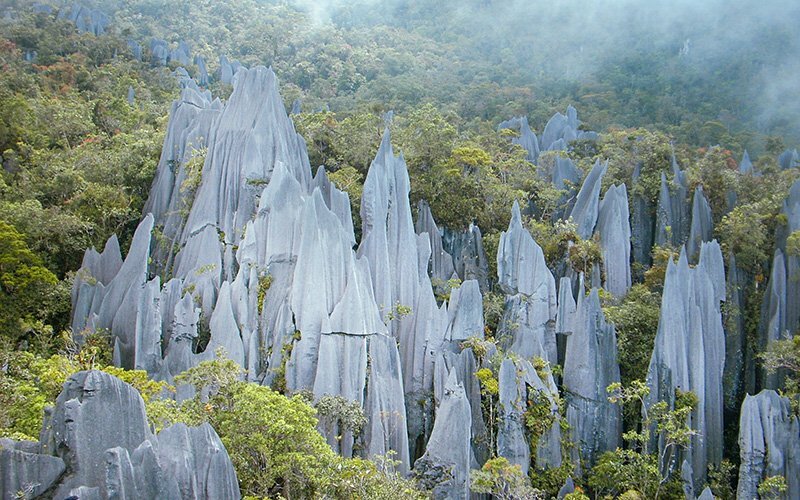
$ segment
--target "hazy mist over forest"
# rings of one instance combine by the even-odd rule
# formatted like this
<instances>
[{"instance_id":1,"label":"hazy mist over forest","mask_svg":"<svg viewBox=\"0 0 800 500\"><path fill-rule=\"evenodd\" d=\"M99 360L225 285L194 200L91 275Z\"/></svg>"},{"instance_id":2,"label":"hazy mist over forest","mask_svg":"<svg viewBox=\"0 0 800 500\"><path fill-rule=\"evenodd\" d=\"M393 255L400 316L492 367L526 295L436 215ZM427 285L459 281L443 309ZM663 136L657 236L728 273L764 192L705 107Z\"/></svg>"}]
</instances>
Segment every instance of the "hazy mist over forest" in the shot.
<instances>
[{"instance_id":1,"label":"hazy mist over forest","mask_svg":"<svg viewBox=\"0 0 800 500\"><path fill-rule=\"evenodd\" d=\"M558 80L577 84L591 78L607 80L608 74L620 71L635 84L642 77L635 64L655 75L665 91L679 93L682 84L688 92L693 85L720 80L741 80L736 86L755 113L750 118L761 129L777 128L794 135L800 133L800 124L796 118L800 110L800 3L792 0L772 0L756 4L746 0L589 0L536 0L440 2L432 8L428 2L401 0L382 1L296 0L296 4L307 11L320 26L330 22L343 26L387 24L420 31L443 43L457 43L454 52L468 58L478 54L501 67L518 67L531 82ZM719 110L724 120L725 111L740 113L732 101L730 110Z\"/></svg>"}]
</instances>

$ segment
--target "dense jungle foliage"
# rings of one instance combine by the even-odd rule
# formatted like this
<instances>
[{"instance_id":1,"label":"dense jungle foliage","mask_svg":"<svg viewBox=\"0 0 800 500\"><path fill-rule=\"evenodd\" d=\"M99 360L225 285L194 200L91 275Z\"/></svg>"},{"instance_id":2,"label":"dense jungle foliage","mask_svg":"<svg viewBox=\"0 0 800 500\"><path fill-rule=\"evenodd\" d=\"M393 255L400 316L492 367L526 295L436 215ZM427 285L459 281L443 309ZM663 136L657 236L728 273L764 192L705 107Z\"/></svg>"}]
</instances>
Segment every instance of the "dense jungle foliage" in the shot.
<instances>
[{"instance_id":1,"label":"dense jungle foliage","mask_svg":"<svg viewBox=\"0 0 800 500\"><path fill-rule=\"evenodd\" d=\"M691 34L695 47L710 41L677 25L670 36L647 37L634 22L626 46L616 37L588 47L595 32L570 25L567 37L537 29L534 15L512 16L514 2L465 1L455 10L445 2L360 2L329 6L323 14L311 4L280 1L113 0L94 3L114 17L105 35L78 33L72 23L20 0L0 4L0 46L0 407L0 436L36 438L45 406L51 404L69 373L90 367L106 369L135 385L145 397L155 428L173 422L211 422L231 452L244 493L256 496L313 496L377 498L424 497L411 481L393 474L390 456L382 463L340 459L315 428L331 418L357 434L362 416L342 400L313 405L311 399L237 381L237 368L226 362L207 363L185 374L187 382L202 388L212 381L218 392L208 401L173 404L156 397L166 388L143 375L110 367L110 345L101 333L77 347L68 329L72 280L87 247L101 247L112 234L118 234L124 253L139 219L158 163L170 104L180 94L173 67L158 67L131 57L127 40L138 40L146 50L150 39L184 40L215 69L221 53L247 65L270 64L278 75L287 109L299 98L304 110L292 118L308 145L311 164L327 166L332 180L350 195L356 217L363 183L392 109L393 142L409 164L412 204L426 199L439 226L458 230L474 223L480 227L490 262L494 263L500 232L506 229L513 201L536 208L525 215L527 226L552 268L565 263L582 272L601 258L595 240L582 241L571 225L555 221L553 211L562 194L540 175L554 157L545 153L534 166L508 130L497 130L498 122L525 114L537 133L553 113L574 104L586 129L602 132L598 142L573 142L566 154L586 173L597 159L610 161L603 187L630 181L635 167L642 169L638 194L656 200L661 172L671 172L672 153L688 174L690 189L701 183L711 205L717 240L752 279L740 315L750 338L756 338L762 300L784 199L800 171L779 169L776 156L800 140L796 109L754 95L777 50L797 47L797 26L771 26L734 8L714 23L730 25L720 47L748 29L737 50L696 53L682 48ZM603 457L581 487L588 495L638 498L683 496L678 482L661 478L655 458L647 452L649 425L664 426L679 447L689 438L681 420L694 403L689 395L673 409L660 408L643 423L639 403L657 326L666 262L678 249L658 246L650 269L633 269L637 283L621 301L603 295L604 313L617 327L622 383L613 396L625 409L627 447ZM495 494L497 498L534 498L557 491L569 471L531 480L497 457L472 475L475 491ZM797 394L800 354L796 337L747 354L787 373L786 394ZM733 499L735 468L728 462L712 474L715 495ZM489 342L497 329L502 303L501 293L494 289L483 297ZM479 375L488 406L496 399L496 372ZM738 162L747 148L761 177L738 175ZM289 441L262 432L278 419L294 433ZM252 472L252 466L276 459L287 465L266 475ZM500 32L485 27L493 8L507 24ZM223 99L231 87L214 78L208 88ZM729 459L736 460L736 424L732 424ZM736 209L725 209L729 191L740 193ZM555 7L542 16L556 20L564 13ZM790 238L792 251L800 253L799 237Z\"/></svg>"}]
</instances>

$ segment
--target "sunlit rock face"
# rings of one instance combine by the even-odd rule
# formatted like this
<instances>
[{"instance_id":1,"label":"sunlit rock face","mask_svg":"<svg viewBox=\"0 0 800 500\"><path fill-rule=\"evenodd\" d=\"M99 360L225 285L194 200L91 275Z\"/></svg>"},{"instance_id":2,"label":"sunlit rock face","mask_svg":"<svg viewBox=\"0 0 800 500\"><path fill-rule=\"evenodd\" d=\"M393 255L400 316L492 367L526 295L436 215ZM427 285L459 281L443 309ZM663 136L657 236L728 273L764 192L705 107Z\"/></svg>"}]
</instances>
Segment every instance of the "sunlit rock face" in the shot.
<instances>
[{"instance_id":1,"label":"sunlit rock face","mask_svg":"<svg viewBox=\"0 0 800 500\"><path fill-rule=\"evenodd\" d=\"M596 231L599 237L605 274L604 289L617 297L623 297L631 287L631 231L627 189L623 183L619 186L614 185L609 188L600 204Z\"/></svg>"},{"instance_id":2,"label":"sunlit rock face","mask_svg":"<svg viewBox=\"0 0 800 500\"><path fill-rule=\"evenodd\" d=\"M388 130L369 172L361 200L362 239L356 246L349 197L333 185L322 168L312 177L304 144L282 105L273 71L264 68L238 69L232 79L234 89L229 101L223 104L188 80L179 100L174 103L162 154L146 210L124 262L114 238L102 253L88 250L73 292L73 327L76 332L108 329L114 339L116 364L146 370L155 378L172 381L174 376L221 351L248 370L245 378L256 383L281 385L292 391L311 390L316 396L337 395L359 402L370 420L357 447L351 435L336 443L337 451L349 457L358 449L366 456L396 452L400 471L408 472L412 458L421 456L433 428L435 362L443 352L459 352L461 340L483 335L481 286L486 287L488 268L477 228L472 228L459 239L457 265L448 256L433 217L421 220L416 234L409 202L409 181L405 160L393 153ZM430 270L450 280L459 266L467 280L450 294L449 302L438 304L429 275ZM472 395L471 408L480 406L479 395Z\"/></svg>"},{"instance_id":3,"label":"sunlit rock face","mask_svg":"<svg viewBox=\"0 0 800 500\"><path fill-rule=\"evenodd\" d=\"M691 391L698 397L698 405L692 413L689 424L698 432L684 454L670 454L664 467L677 468L685 458L691 467L695 484L703 485L708 464L719 464L722 458L722 445L723 393L722 380L725 357L725 337L722 324L721 303L726 299L724 265L719 245L714 241L701 245L699 261L696 267L690 268L685 251L681 251L680 259L668 263L663 293L658 331L646 381L650 392L645 404L651 405L658 401L666 401L671 407L674 403L676 390Z\"/></svg>"},{"instance_id":4,"label":"sunlit rock face","mask_svg":"<svg viewBox=\"0 0 800 500\"><path fill-rule=\"evenodd\" d=\"M528 409L528 401L541 406L554 417L551 424L538 439L534 459L537 469L545 469L562 465L561 442L561 425L558 415L557 390L551 374L540 375L529 361L518 359L505 358L501 364L498 377L499 389L499 403L497 449L497 454L507 459L511 464L519 465L525 475L529 471L531 460L531 450L526 431L524 414Z\"/></svg>"},{"instance_id":5,"label":"sunlit rock face","mask_svg":"<svg viewBox=\"0 0 800 500\"><path fill-rule=\"evenodd\" d=\"M572 439L577 445L574 450L573 463L586 465L589 469L603 452L615 450L620 444L622 425L620 407L608 401L607 386L621 381L617 359L616 335L613 324L607 323L601 309L598 291L594 288L586 298L580 290L572 331L567 340L564 368L563 386L567 404L566 417L572 431Z\"/></svg>"},{"instance_id":6,"label":"sunlit rock face","mask_svg":"<svg viewBox=\"0 0 800 500\"><path fill-rule=\"evenodd\" d=\"M790 407L790 401L786 398L780 397L774 390L765 390L754 396L746 395L741 409L738 441L740 452L739 480L737 490L737 498L758 498L758 487L767 477L782 476L787 480L787 489L783 494L782 498L798 498L800 494L800 424Z\"/></svg>"},{"instance_id":7,"label":"sunlit rock face","mask_svg":"<svg viewBox=\"0 0 800 500\"><path fill-rule=\"evenodd\" d=\"M134 388L111 375L96 370L75 373L68 379L51 412L46 415L39 444L4 440L0 458L3 470L0 486L4 498L13 498L17 492L35 483L34 495L49 491L54 498L108 498L131 499L144 498L189 499L239 498L240 493L233 465L224 446L211 426L206 423L196 428L178 424L163 430L156 436L151 433L142 398Z\"/></svg>"}]
</instances>

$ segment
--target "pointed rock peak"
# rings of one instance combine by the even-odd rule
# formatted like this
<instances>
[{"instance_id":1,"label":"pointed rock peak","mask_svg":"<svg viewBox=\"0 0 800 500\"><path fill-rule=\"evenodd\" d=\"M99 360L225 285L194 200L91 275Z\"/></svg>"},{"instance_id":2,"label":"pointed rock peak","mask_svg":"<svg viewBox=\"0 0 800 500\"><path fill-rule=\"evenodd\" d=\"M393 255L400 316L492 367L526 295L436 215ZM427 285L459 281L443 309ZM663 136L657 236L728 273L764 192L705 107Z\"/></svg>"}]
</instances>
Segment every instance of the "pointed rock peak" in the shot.
<instances>
[{"instance_id":1,"label":"pointed rock peak","mask_svg":"<svg viewBox=\"0 0 800 500\"><path fill-rule=\"evenodd\" d=\"M512 215L511 220L509 226L509 232L513 228L517 226L522 227L521 217L521 213L519 204L516 199L513 204L512 211Z\"/></svg>"},{"instance_id":2,"label":"pointed rock peak","mask_svg":"<svg viewBox=\"0 0 800 500\"><path fill-rule=\"evenodd\" d=\"M604 317L601 307L598 288L593 288L588 295L585 304L584 302L584 307L588 307L590 311L595 311Z\"/></svg>"},{"instance_id":3,"label":"pointed rock peak","mask_svg":"<svg viewBox=\"0 0 800 500\"><path fill-rule=\"evenodd\" d=\"M688 258L685 246L681 246L681 249L677 264L678 264L679 268L684 269L689 269Z\"/></svg>"},{"instance_id":4,"label":"pointed rock peak","mask_svg":"<svg viewBox=\"0 0 800 500\"><path fill-rule=\"evenodd\" d=\"M393 151L391 141L391 132L389 127L385 127L381 142L375 159L376 161L380 158L394 158Z\"/></svg>"},{"instance_id":5,"label":"pointed rock peak","mask_svg":"<svg viewBox=\"0 0 800 500\"><path fill-rule=\"evenodd\" d=\"M445 395L456 393L459 391L463 392L463 387L458 381L456 371L455 369L449 371L448 377L445 386Z\"/></svg>"},{"instance_id":6,"label":"pointed rock peak","mask_svg":"<svg viewBox=\"0 0 800 500\"><path fill-rule=\"evenodd\" d=\"M118 257L121 261L121 252L119 242L116 234L112 234L112 235L107 241L101 254L101 258L112 258L116 260Z\"/></svg>"},{"instance_id":7,"label":"pointed rock peak","mask_svg":"<svg viewBox=\"0 0 800 500\"><path fill-rule=\"evenodd\" d=\"M313 180L316 186L322 186L330 183L329 177L328 177L326 169L324 165L320 165L317 169L316 173Z\"/></svg>"},{"instance_id":8,"label":"pointed rock peak","mask_svg":"<svg viewBox=\"0 0 800 500\"><path fill-rule=\"evenodd\" d=\"M739 165L739 172L742 174L750 174L754 171L754 167L750 158L747 150L745 150L741 161Z\"/></svg>"},{"instance_id":9,"label":"pointed rock peak","mask_svg":"<svg viewBox=\"0 0 800 500\"><path fill-rule=\"evenodd\" d=\"M301 199L304 191L300 183L297 179L288 169L285 163L277 160L270 181L262 192L258 208L258 212L284 206L286 201L292 199Z\"/></svg>"}]
</instances>

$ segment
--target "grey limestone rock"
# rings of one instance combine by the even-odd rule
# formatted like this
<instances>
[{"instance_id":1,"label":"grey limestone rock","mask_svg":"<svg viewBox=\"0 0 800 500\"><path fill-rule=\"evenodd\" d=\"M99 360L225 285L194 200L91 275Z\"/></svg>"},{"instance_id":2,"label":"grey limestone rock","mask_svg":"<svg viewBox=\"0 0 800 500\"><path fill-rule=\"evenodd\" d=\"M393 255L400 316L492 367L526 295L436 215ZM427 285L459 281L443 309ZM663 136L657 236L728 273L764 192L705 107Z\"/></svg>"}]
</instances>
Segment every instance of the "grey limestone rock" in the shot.
<instances>
[{"instance_id":1,"label":"grey limestone rock","mask_svg":"<svg viewBox=\"0 0 800 500\"><path fill-rule=\"evenodd\" d=\"M243 67L239 61L235 60L230 60L230 62L226 56L221 55L219 61L219 77L221 82L227 84L232 84L234 77L239 69Z\"/></svg>"},{"instance_id":2,"label":"grey limestone rock","mask_svg":"<svg viewBox=\"0 0 800 500\"><path fill-rule=\"evenodd\" d=\"M433 491L434 499L468 499L470 495L470 484L469 473L471 466L471 455L470 440L471 416L470 405L462 385L458 383L455 372L451 371L444 389L444 394L436 412L436 420L424 455L414 463L415 475L422 484Z\"/></svg>"},{"instance_id":3,"label":"grey limestone rock","mask_svg":"<svg viewBox=\"0 0 800 500\"><path fill-rule=\"evenodd\" d=\"M445 251L452 256L454 269L458 277L463 281L471 279L477 280L483 293L489 291L489 278L488 259L483 246L481 231L477 226L471 223L465 231L454 231L444 228L442 243Z\"/></svg>"},{"instance_id":4,"label":"grey limestone rock","mask_svg":"<svg viewBox=\"0 0 800 500\"><path fill-rule=\"evenodd\" d=\"M421 199L418 205L418 213L415 229L418 234L426 233L430 241L431 253L429 261L429 273L431 278L435 284L439 282L444 283L451 279L456 271L453 262L453 257L445 250L443 245L442 234L435 222L428 203Z\"/></svg>"},{"instance_id":5,"label":"grey limestone rock","mask_svg":"<svg viewBox=\"0 0 800 500\"><path fill-rule=\"evenodd\" d=\"M742 159L739 164L739 173L743 175L755 175L754 167L747 151L745 149Z\"/></svg>"},{"instance_id":6,"label":"grey limestone rock","mask_svg":"<svg viewBox=\"0 0 800 500\"><path fill-rule=\"evenodd\" d=\"M448 380L451 374L455 373L457 383L464 387L465 394L469 402L472 417L471 424L471 458L472 468L476 468L485 462L489 457L490 451L487 445L488 441L488 430L484 421L481 400L481 385L475 374L479 368L475 356L471 348L466 348L457 354L451 351L443 351L438 355L435 365L434 399L437 407L446 396Z\"/></svg>"},{"instance_id":7,"label":"grey limestone rock","mask_svg":"<svg viewBox=\"0 0 800 500\"><path fill-rule=\"evenodd\" d=\"M34 498L41 495L57 482L65 470L65 464L59 457L16 449L13 441L6 439L0 439L0 497L9 499L16 498L17 492L25 492L27 498Z\"/></svg>"},{"instance_id":8,"label":"grey limestone rock","mask_svg":"<svg viewBox=\"0 0 800 500\"><path fill-rule=\"evenodd\" d=\"M778 248L775 252L768 288L765 293L764 300L766 316L760 328L765 329L761 347L765 349L769 342L783 339L790 336L787 324L787 281L785 259L783 252ZM765 375L765 386L769 388L777 388L780 384L780 377L778 373L773 373Z\"/></svg>"},{"instance_id":9,"label":"grey limestone rock","mask_svg":"<svg viewBox=\"0 0 800 500\"><path fill-rule=\"evenodd\" d=\"M552 376L548 374L545 380L541 379L531 364L525 360L514 361L507 357L501 364L499 375L499 402L497 448L497 454L507 459L510 463L521 466L523 473L527 475L531 461L530 448L526 434L523 415L528 408L529 401L550 406L551 412L555 417L552 426L539 439L535 460L536 468L543 469L560 466L562 461L560 426L556 399L557 391Z\"/></svg>"},{"instance_id":10,"label":"grey limestone rock","mask_svg":"<svg viewBox=\"0 0 800 500\"><path fill-rule=\"evenodd\" d=\"M181 40L176 48L170 51L168 58L168 62L173 62L177 63L182 66L187 66L191 65L192 61L191 54L191 50L188 44L183 40Z\"/></svg>"},{"instance_id":11,"label":"grey limestone rock","mask_svg":"<svg viewBox=\"0 0 800 500\"><path fill-rule=\"evenodd\" d=\"M302 113L302 101L298 98L293 101L293 103L291 109L289 113L291 115L297 115Z\"/></svg>"},{"instance_id":12,"label":"grey limestone rock","mask_svg":"<svg viewBox=\"0 0 800 500\"><path fill-rule=\"evenodd\" d=\"M237 478L228 454L218 435L208 423L195 427L188 427L184 424L178 423L158 433L158 460L165 478L173 478L177 483L181 498L205 498L209 499L224 498L240 498L240 492Z\"/></svg>"},{"instance_id":13,"label":"grey limestone rock","mask_svg":"<svg viewBox=\"0 0 800 500\"><path fill-rule=\"evenodd\" d=\"M663 171L661 175L661 184L656 214L655 244L663 246L668 244L677 247L681 246L687 239L689 231L689 209L687 199L688 184L685 173L681 171L673 154L672 163L672 180L669 184Z\"/></svg>"},{"instance_id":14,"label":"grey limestone rock","mask_svg":"<svg viewBox=\"0 0 800 500\"><path fill-rule=\"evenodd\" d=\"M445 340L457 343L472 338L484 339L483 301L477 280L467 280L451 291L448 309L449 322L445 335Z\"/></svg>"},{"instance_id":15,"label":"grey limestone rock","mask_svg":"<svg viewBox=\"0 0 800 500\"><path fill-rule=\"evenodd\" d=\"M608 167L608 162L602 163L598 160L584 180L583 184L577 196L575 204L569 216L577 226L577 232L581 238L586 239L590 238L593 233L599 214L599 199L602 179Z\"/></svg>"},{"instance_id":16,"label":"grey limestone rock","mask_svg":"<svg viewBox=\"0 0 800 500\"><path fill-rule=\"evenodd\" d=\"M783 205L782 214L787 222L780 226L776 232L776 245L768 287L765 292L762 307L762 319L759 326L760 348L764 348L769 341L784 338L790 338L800 325L800 282L794 278L800 271L800 258L787 251L787 238L795 231L800 230L800 181L795 181ZM780 372L766 376L766 387L778 389L783 381L783 374Z\"/></svg>"},{"instance_id":17,"label":"grey limestone rock","mask_svg":"<svg viewBox=\"0 0 800 500\"><path fill-rule=\"evenodd\" d=\"M785 170L796 167L796 166L800 165L800 156L796 148L792 150L786 149L778 158L778 163L781 168Z\"/></svg>"},{"instance_id":18,"label":"grey limestone rock","mask_svg":"<svg viewBox=\"0 0 800 500\"><path fill-rule=\"evenodd\" d=\"M622 420L619 406L608 401L607 386L621 381L617 357L616 335L614 325L606 322L601 308L597 289L593 289L586 298L580 290L573 332L567 339L564 367L563 383L567 404L566 416L572 432L572 440L576 444L573 462L591 468L602 453L616 449L619 445L622 432Z\"/></svg>"},{"instance_id":19,"label":"grey limestone rock","mask_svg":"<svg viewBox=\"0 0 800 500\"><path fill-rule=\"evenodd\" d=\"M631 222L631 241L633 252L633 261L643 266L649 267L651 260L651 251L654 241L654 230L653 205L647 198L638 193L636 187L640 185L639 179L641 175L641 165L639 162L635 167L632 179L633 192Z\"/></svg>"},{"instance_id":20,"label":"grey limestone rock","mask_svg":"<svg viewBox=\"0 0 800 500\"><path fill-rule=\"evenodd\" d=\"M68 379L56 401L56 405L51 418L51 429L44 432L47 439L43 441L43 451L57 455L67 464L68 470L57 491L56 497L64 497L72 488L80 486L99 487L104 491L106 481L104 452L109 448L122 447L131 452L144 441L153 437L149 429L142 399L135 389L109 374L97 371L76 373Z\"/></svg>"},{"instance_id":21,"label":"grey limestone rock","mask_svg":"<svg viewBox=\"0 0 800 500\"><path fill-rule=\"evenodd\" d=\"M89 33L98 36L104 34L110 23L108 15L98 9L94 9L81 5L77 3L73 3L71 8L63 7L58 14L58 19L66 19L75 24L79 32L84 33Z\"/></svg>"},{"instance_id":22,"label":"grey limestone rock","mask_svg":"<svg viewBox=\"0 0 800 500\"><path fill-rule=\"evenodd\" d=\"M697 500L715 500L716 497L713 494L710 488L711 487L706 486L701 493L701 495L697 497Z\"/></svg>"},{"instance_id":23,"label":"grey limestone rock","mask_svg":"<svg viewBox=\"0 0 800 500\"><path fill-rule=\"evenodd\" d=\"M153 38L150 43L150 63L154 66L166 66L170 52L168 43L164 40Z\"/></svg>"},{"instance_id":24,"label":"grey limestone rock","mask_svg":"<svg viewBox=\"0 0 800 500\"><path fill-rule=\"evenodd\" d=\"M568 477L564 484L558 492L557 497L558 500L562 500L567 495L575 492L575 486L573 481L571 477Z\"/></svg>"},{"instance_id":25,"label":"grey limestone rock","mask_svg":"<svg viewBox=\"0 0 800 500\"><path fill-rule=\"evenodd\" d=\"M574 322L577 309L577 305L573 295L571 278L565 277L560 279L558 293L558 308L556 326L555 330L557 334L565 335L569 335L573 333L575 327ZM582 286L578 288L582 291Z\"/></svg>"},{"instance_id":26,"label":"grey limestone rock","mask_svg":"<svg viewBox=\"0 0 800 500\"><path fill-rule=\"evenodd\" d=\"M178 424L161 432L157 437L150 433L142 399L136 390L112 375L97 370L75 373L67 380L52 412L46 416L40 443L18 443L8 440L0 440L0 485L4 498L13 498L18 491L25 491L30 498L44 494L54 498L107 499L138 499L142 498L187 499L240 498L238 482L227 452L213 429L207 424L192 428Z\"/></svg>"},{"instance_id":27,"label":"grey limestone rock","mask_svg":"<svg viewBox=\"0 0 800 500\"><path fill-rule=\"evenodd\" d=\"M604 288L616 297L623 297L631 287L631 268L630 264L631 256L631 231L627 190L625 184L618 186L614 185L609 188L600 204L597 225L597 233L599 233L605 276Z\"/></svg>"},{"instance_id":28,"label":"grey limestone rock","mask_svg":"<svg viewBox=\"0 0 800 500\"><path fill-rule=\"evenodd\" d=\"M396 453L395 460L399 460L398 471L402 474L408 473L410 466L408 435L400 359L396 342L393 337L382 335L374 335L369 337L368 355L370 360L365 411L369 421L364 432L366 443L366 456L386 455L390 450Z\"/></svg>"},{"instance_id":29,"label":"grey limestone rock","mask_svg":"<svg viewBox=\"0 0 800 500\"><path fill-rule=\"evenodd\" d=\"M772 390L765 390L754 396L746 395L741 410L738 441L740 452L739 480L737 490L737 498L758 498L758 486L765 478L773 476L781 476L785 479L788 489L780 498L792 499L800 497L800 424L790 409L789 400L780 396Z\"/></svg>"},{"instance_id":30,"label":"grey limestone rock","mask_svg":"<svg viewBox=\"0 0 800 500\"><path fill-rule=\"evenodd\" d=\"M536 163L540 152L539 143L537 136L532 131L529 126L527 117L516 117L506 121L502 122L498 125L498 130L507 129L511 129L516 131L520 134L516 137L512 138L512 143L521 145L527 152L527 159L532 163Z\"/></svg>"},{"instance_id":31,"label":"grey limestone rock","mask_svg":"<svg viewBox=\"0 0 800 500\"><path fill-rule=\"evenodd\" d=\"M689 237L687 244L687 252L691 262L695 262L699 255L701 243L711 241L713 234L713 222L711 209L707 200L703 192L702 186L698 185L695 190L693 201L691 225Z\"/></svg>"},{"instance_id":32,"label":"grey limestone rock","mask_svg":"<svg viewBox=\"0 0 800 500\"><path fill-rule=\"evenodd\" d=\"M542 151L551 150L562 150L566 149L569 142L576 140L596 140L598 135L594 132L584 131L579 128L581 124L577 117L577 111L572 105L568 106L566 115L557 112L547 123L541 136L539 143Z\"/></svg>"},{"instance_id":33,"label":"grey limestone rock","mask_svg":"<svg viewBox=\"0 0 800 500\"><path fill-rule=\"evenodd\" d=\"M133 58L138 61L142 61L143 53L142 48L140 44L134 40L128 40L127 45Z\"/></svg>"},{"instance_id":34,"label":"grey limestone rock","mask_svg":"<svg viewBox=\"0 0 800 500\"><path fill-rule=\"evenodd\" d=\"M657 401L665 401L672 407L676 389L694 392L699 402L692 414L691 425L699 433L692 438L689 448L685 454L673 454L662 467L674 469L684 458L689 461L692 468L695 485L703 485L708 464L718 465L722 458L723 389L722 380L725 357L725 338L722 325L721 302L725 300L725 276L721 252L716 240L702 245L698 265L691 269L684 250L677 263L670 261L667 266L658 331L646 381L651 391L645 404L650 405Z\"/></svg>"},{"instance_id":35,"label":"grey limestone rock","mask_svg":"<svg viewBox=\"0 0 800 500\"><path fill-rule=\"evenodd\" d=\"M208 150L202 172L202 180L195 194L180 243L184 246L183 252L198 252L191 247L204 245L195 236L209 225L214 227L227 251L240 243L243 231L258 206L257 196L262 192L264 183L268 183L276 166L282 162L300 184L305 193L311 187L311 174L304 142L296 132L286 112L278 91L277 80L272 71L262 67L248 69L239 70L233 82L233 93L214 124L213 137L209 138ZM224 259L222 275L231 278L233 266L231 249L229 256Z\"/></svg>"},{"instance_id":36,"label":"grey limestone rock","mask_svg":"<svg viewBox=\"0 0 800 500\"><path fill-rule=\"evenodd\" d=\"M746 276L743 271L737 266L735 255L731 252L728 259L727 286L727 300L730 306L724 309L724 320L726 339L726 355L723 380L725 409L725 415L738 415L747 377L745 373L745 355L747 342L744 317Z\"/></svg>"},{"instance_id":37,"label":"grey limestone rock","mask_svg":"<svg viewBox=\"0 0 800 500\"><path fill-rule=\"evenodd\" d=\"M515 202L508 230L501 234L497 257L499 287L507 295L503 320L504 334L509 337L510 349L527 358L539 356L555 364L557 360L555 333L555 322L557 310L555 279L547 267L542 249L538 246L529 233L522 225L519 205Z\"/></svg>"},{"instance_id":38,"label":"grey limestone rock","mask_svg":"<svg viewBox=\"0 0 800 500\"><path fill-rule=\"evenodd\" d=\"M196 55L193 60L194 64L198 68L197 81L198 85L205 87L209 85L209 75L206 62L202 55Z\"/></svg>"}]
</instances>

